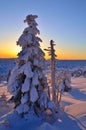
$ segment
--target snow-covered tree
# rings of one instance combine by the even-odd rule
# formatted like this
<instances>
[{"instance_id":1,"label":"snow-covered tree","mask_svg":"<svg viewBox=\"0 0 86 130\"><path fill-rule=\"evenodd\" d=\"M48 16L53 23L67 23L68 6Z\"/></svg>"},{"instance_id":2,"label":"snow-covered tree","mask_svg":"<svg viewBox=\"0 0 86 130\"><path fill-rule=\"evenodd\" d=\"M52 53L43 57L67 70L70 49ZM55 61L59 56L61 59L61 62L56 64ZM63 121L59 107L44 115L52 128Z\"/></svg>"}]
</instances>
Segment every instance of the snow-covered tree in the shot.
<instances>
[{"instance_id":1,"label":"snow-covered tree","mask_svg":"<svg viewBox=\"0 0 86 130\"><path fill-rule=\"evenodd\" d=\"M69 92L71 89L71 74L67 69L65 72L65 70L57 74L56 79L56 85L57 97L58 103L60 103L62 95L64 92Z\"/></svg>"},{"instance_id":2,"label":"snow-covered tree","mask_svg":"<svg viewBox=\"0 0 86 130\"><path fill-rule=\"evenodd\" d=\"M51 83L52 93L51 91L52 95L51 93L52 98L52 102L53 100L56 104L57 102L56 89L55 76L56 78L55 72L56 74L56 60L57 54L56 56L54 47L55 45L53 39L52 41L51 39L50 43L50 47L47 48L49 49L45 49L43 50L48 51L49 55L50 57L51 55L51 61L50 66L51 74L50 78L51 76ZM49 92L50 93L50 89ZM49 95L50 95L51 94L49 94Z\"/></svg>"},{"instance_id":3,"label":"snow-covered tree","mask_svg":"<svg viewBox=\"0 0 86 130\"><path fill-rule=\"evenodd\" d=\"M47 87L48 87L47 80L44 74L43 73L45 61L44 56L45 55L43 51L41 50L39 42L43 42L42 41L37 35L41 33L40 32L37 27L38 24L37 24L35 20L38 16L36 15L28 15L24 21L25 22L27 22L28 26L28 27L24 29L23 33L20 37L17 42L17 45L19 45L23 48L22 49L19 54L18 52L18 57L16 61L16 65L12 71L11 72L8 83L8 89L13 95L12 100L14 101L15 105L15 109L18 113L23 115L27 113L39 114L48 108L54 110L53 108L55 108L53 104L48 97L46 93Z\"/></svg>"},{"instance_id":4,"label":"snow-covered tree","mask_svg":"<svg viewBox=\"0 0 86 130\"><path fill-rule=\"evenodd\" d=\"M61 101L61 97L64 91L65 92L69 92L71 89L70 82L71 84L71 73L70 75L69 71L65 71L65 70L61 72L61 69L59 73L58 70L56 68L56 60L57 54L56 56L54 47L55 45L53 40L51 40L50 43L50 47L47 48L49 49L45 49L43 50L48 51L49 55L50 56L51 56L49 63L50 61L50 68L46 68L51 70L49 71L51 72L47 72L47 76L46 74L48 81L48 83L50 87L48 87L49 89L48 88L49 92L49 96L52 101L54 101L54 103L59 105L60 101Z\"/></svg>"}]
</instances>

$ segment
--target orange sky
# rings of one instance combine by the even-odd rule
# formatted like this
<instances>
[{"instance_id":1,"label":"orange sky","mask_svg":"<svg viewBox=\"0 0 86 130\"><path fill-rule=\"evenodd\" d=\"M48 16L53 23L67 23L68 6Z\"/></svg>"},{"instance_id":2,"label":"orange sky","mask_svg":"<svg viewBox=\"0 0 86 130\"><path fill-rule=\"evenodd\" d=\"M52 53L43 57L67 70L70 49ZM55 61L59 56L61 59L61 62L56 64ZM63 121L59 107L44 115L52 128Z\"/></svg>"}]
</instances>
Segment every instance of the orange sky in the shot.
<instances>
[{"instance_id":1,"label":"orange sky","mask_svg":"<svg viewBox=\"0 0 86 130\"><path fill-rule=\"evenodd\" d=\"M16 42L15 44L12 40L11 43L13 44L8 43L6 44L2 44L0 47L0 58L16 58L18 53L19 51L20 53L21 48L20 47L16 45ZM57 49L57 45L55 46L57 57L58 55L57 59L66 59L64 60L69 59L67 60L73 59L71 60L75 59L79 60L77 59L82 59L82 60L86 59L85 55L86 57L86 53L82 52L83 53L79 53L79 51L75 52L77 51L65 50L67 49L62 50L58 48ZM47 52L45 51L44 50L45 54L45 58L48 59L49 57ZM43 49L46 48L42 42L41 48Z\"/></svg>"}]
</instances>

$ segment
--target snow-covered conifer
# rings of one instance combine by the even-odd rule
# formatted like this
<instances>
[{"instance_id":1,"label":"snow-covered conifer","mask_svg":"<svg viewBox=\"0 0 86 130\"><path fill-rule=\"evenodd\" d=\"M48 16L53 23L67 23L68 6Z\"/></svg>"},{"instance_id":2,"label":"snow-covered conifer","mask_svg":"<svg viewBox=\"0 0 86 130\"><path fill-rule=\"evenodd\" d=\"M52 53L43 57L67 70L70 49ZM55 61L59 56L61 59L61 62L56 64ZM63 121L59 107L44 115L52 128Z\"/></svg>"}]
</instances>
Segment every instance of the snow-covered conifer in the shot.
<instances>
[{"instance_id":1,"label":"snow-covered conifer","mask_svg":"<svg viewBox=\"0 0 86 130\"><path fill-rule=\"evenodd\" d=\"M23 48L22 49L19 54L18 52L18 57L16 61L16 65L14 69L13 69L9 78L8 85L8 90L13 94L13 98L12 98L15 104L15 109L18 113L19 114L24 114L33 112L34 113L38 113L46 109L47 108L50 101L45 91L44 91L47 87L47 80L43 73L45 61L44 56L45 55L43 51L41 50L39 41L40 42L42 42L42 40L36 35L40 34L40 32L37 27L38 24L37 24L35 20L38 16L36 15L28 15L24 21L25 22L27 22L28 26L28 27L24 29L23 33L20 37L17 42L17 45L19 45Z\"/></svg>"}]
</instances>

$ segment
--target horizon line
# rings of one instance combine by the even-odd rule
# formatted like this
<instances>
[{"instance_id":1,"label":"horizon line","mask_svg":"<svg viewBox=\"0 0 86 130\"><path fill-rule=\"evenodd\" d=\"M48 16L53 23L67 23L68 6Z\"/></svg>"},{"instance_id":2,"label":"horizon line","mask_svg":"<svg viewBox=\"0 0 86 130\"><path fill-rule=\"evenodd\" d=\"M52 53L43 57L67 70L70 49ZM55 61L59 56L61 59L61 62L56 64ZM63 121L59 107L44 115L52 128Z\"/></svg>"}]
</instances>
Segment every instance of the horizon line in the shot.
<instances>
[{"instance_id":1,"label":"horizon line","mask_svg":"<svg viewBox=\"0 0 86 130\"><path fill-rule=\"evenodd\" d=\"M15 57L0 57L0 59L17 59L17 57L13 58ZM86 60L86 59L55 59L58 60ZM45 58L46 60L50 60L50 58Z\"/></svg>"}]
</instances>

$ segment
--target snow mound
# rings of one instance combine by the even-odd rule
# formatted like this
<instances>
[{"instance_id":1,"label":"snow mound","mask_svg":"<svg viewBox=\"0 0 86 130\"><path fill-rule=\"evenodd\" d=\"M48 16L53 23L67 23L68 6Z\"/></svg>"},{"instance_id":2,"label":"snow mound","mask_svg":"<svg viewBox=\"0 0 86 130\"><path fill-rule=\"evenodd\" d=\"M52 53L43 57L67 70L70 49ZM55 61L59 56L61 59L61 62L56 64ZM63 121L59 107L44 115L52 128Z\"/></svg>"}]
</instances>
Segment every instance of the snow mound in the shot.
<instances>
[{"instance_id":1,"label":"snow mound","mask_svg":"<svg viewBox=\"0 0 86 130\"><path fill-rule=\"evenodd\" d=\"M18 116L17 112L11 112L13 113L9 113L4 116L0 118L0 130L35 130L41 125L41 121L40 118L38 118L34 116L35 117L31 116L27 119L29 120L26 120L23 118L19 116Z\"/></svg>"},{"instance_id":2,"label":"snow mound","mask_svg":"<svg viewBox=\"0 0 86 130\"><path fill-rule=\"evenodd\" d=\"M50 124L46 122L42 124L37 130L59 130L54 126L50 125Z\"/></svg>"}]
</instances>

